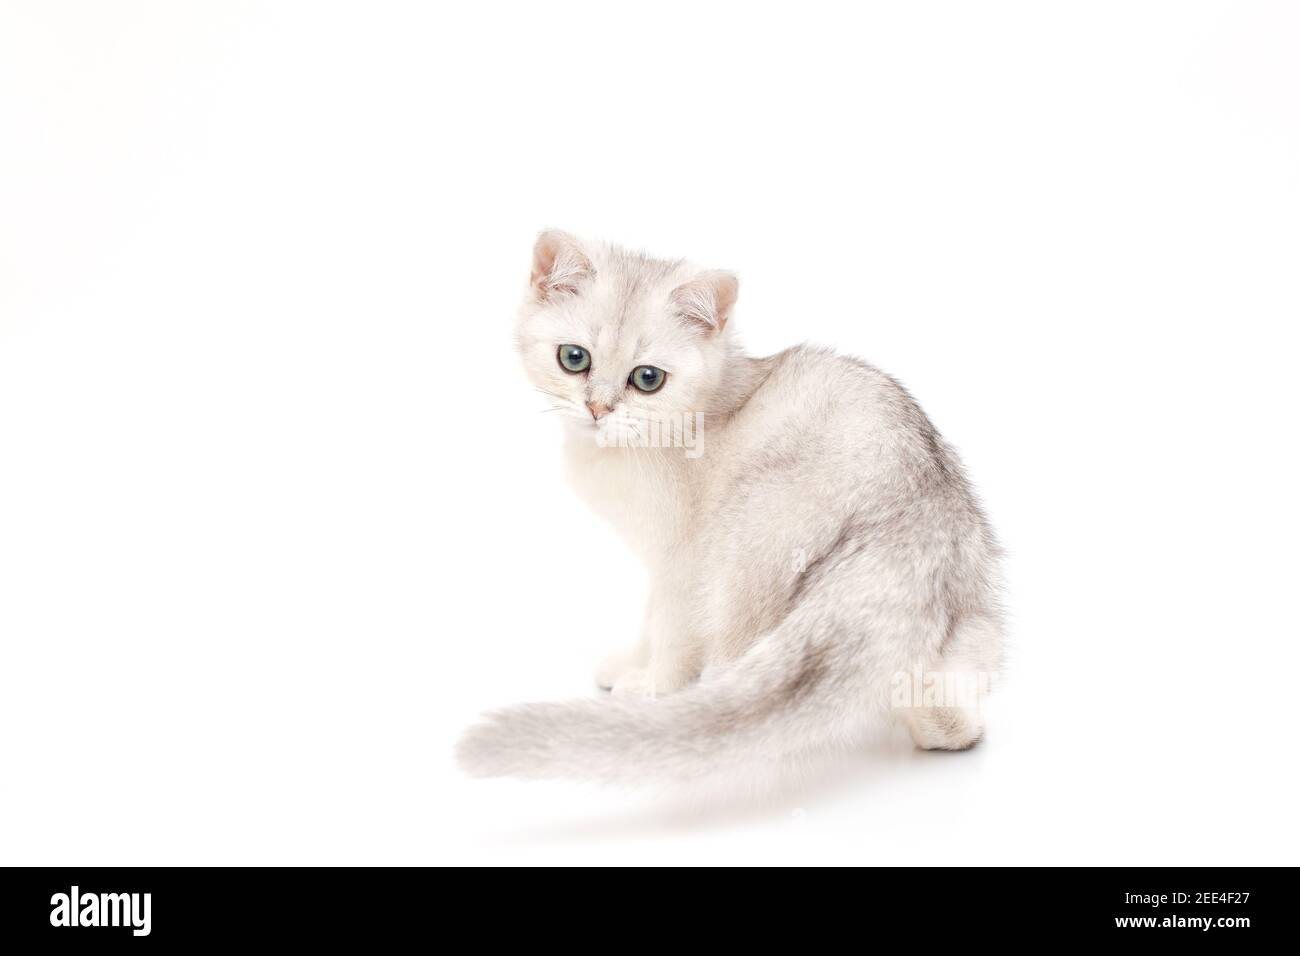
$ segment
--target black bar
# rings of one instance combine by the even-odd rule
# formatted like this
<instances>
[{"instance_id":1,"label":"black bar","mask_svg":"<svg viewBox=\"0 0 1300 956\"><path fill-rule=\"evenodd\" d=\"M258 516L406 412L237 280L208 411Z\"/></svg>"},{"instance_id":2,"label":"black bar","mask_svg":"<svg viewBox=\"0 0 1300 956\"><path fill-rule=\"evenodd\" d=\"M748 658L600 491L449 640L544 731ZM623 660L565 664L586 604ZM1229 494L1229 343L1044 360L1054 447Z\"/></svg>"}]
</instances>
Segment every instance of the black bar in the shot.
<instances>
[{"instance_id":1,"label":"black bar","mask_svg":"<svg viewBox=\"0 0 1300 956\"><path fill-rule=\"evenodd\" d=\"M412 934L440 945L465 932L481 946L515 933L535 933L537 945L554 945L566 932L582 945L606 946L635 932L645 945L674 945L658 934L705 932L735 938L800 933L806 943L849 936L868 952L901 935L922 948L938 939L984 946L1005 941L1120 941L1227 946L1294 939L1293 869L1135 869L968 869L927 867L768 875L757 881L750 872L710 878L697 897L690 889L699 874L627 874L593 881L578 871L546 877L507 874L453 873L438 869L198 868L149 869L6 869L0 919L6 939L40 945L134 946L284 942L367 946L410 942ZM75 885L86 921L117 918L118 926L56 925ZM148 894L148 924L143 923L144 894Z\"/></svg>"}]
</instances>

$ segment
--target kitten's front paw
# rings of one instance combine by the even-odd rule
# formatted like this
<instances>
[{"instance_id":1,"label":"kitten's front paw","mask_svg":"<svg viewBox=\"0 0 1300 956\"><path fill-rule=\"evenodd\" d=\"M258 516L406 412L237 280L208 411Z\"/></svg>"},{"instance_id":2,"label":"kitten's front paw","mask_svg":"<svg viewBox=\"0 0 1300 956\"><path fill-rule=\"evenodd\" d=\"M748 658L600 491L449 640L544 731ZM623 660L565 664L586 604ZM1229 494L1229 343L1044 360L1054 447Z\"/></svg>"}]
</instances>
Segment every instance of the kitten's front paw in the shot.
<instances>
[{"instance_id":1,"label":"kitten's front paw","mask_svg":"<svg viewBox=\"0 0 1300 956\"><path fill-rule=\"evenodd\" d=\"M602 660L596 671L596 682L598 687L603 690L612 690L616 684L619 678L635 668L635 656L633 652L624 651L610 655Z\"/></svg>"},{"instance_id":2,"label":"kitten's front paw","mask_svg":"<svg viewBox=\"0 0 1300 956\"><path fill-rule=\"evenodd\" d=\"M612 688L612 694L616 696L640 698L653 698L657 696L657 689L650 671L643 669L634 669L625 672L614 681Z\"/></svg>"}]
</instances>

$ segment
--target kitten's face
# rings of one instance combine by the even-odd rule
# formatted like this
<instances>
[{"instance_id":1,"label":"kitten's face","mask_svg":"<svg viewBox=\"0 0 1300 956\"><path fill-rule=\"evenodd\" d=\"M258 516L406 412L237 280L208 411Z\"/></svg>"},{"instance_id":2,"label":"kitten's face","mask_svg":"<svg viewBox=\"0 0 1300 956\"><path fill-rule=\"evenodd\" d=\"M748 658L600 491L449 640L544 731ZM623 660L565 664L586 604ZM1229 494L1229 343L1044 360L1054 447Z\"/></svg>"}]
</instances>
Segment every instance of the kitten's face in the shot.
<instances>
[{"instance_id":1,"label":"kitten's face","mask_svg":"<svg viewBox=\"0 0 1300 956\"><path fill-rule=\"evenodd\" d=\"M682 264L653 260L612 247L583 244L566 234L549 232L540 236L535 250L532 283L516 329L517 341L530 381L569 424L606 445L634 445L651 432L650 423L668 424L706 410L727 354L724 329L736 292L735 279L726 273L699 272Z\"/></svg>"}]
</instances>

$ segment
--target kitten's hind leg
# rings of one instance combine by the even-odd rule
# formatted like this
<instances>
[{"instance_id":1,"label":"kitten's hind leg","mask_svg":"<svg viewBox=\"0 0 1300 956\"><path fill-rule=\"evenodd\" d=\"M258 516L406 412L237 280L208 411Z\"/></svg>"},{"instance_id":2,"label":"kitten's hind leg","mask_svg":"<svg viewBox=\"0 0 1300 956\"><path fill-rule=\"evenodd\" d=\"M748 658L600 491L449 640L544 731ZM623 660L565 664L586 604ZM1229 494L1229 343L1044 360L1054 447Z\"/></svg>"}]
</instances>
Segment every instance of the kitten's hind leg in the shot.
<instances>
[{"instance_id":1,"label":"kitten's hind leg","mask_svg":"<svg viewBox=\"0 0 1300 956\"><path fill-rule=\"evenodd\" d=\"M931 692L939 694L936 699L922 701L930 706L909 707L902 712L917 747L929 750L965 750L978 742L984 731L982 704L991 688L1001 657L1001 628L997 619L989 613L968 613L954 627L945 644L941 658L931 672Z\"/></svg>"}]
</instances>

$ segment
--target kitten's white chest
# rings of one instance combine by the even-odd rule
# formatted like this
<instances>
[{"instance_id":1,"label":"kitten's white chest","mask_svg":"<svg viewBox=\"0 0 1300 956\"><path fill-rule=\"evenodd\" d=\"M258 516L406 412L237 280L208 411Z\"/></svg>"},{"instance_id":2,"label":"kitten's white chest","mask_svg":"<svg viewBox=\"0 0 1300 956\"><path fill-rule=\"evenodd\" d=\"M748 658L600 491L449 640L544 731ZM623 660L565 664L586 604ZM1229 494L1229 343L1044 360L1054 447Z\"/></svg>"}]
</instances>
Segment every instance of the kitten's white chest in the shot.
<instances>
[{"instance_id":1,"label":"kitten's white chest","mask_svg":"<svg viewBox=\"0 0 1300 956\"><path fill-rule=\"evenodd\" d=\"M568 476L576 491L595 512L612 524L638 555L649 564L656 566L679 538L689 506L689 487L671 453L675 450L608 448L585 447L577 442L571 442L566 451Z\"/></svg>"}]
</instances>

